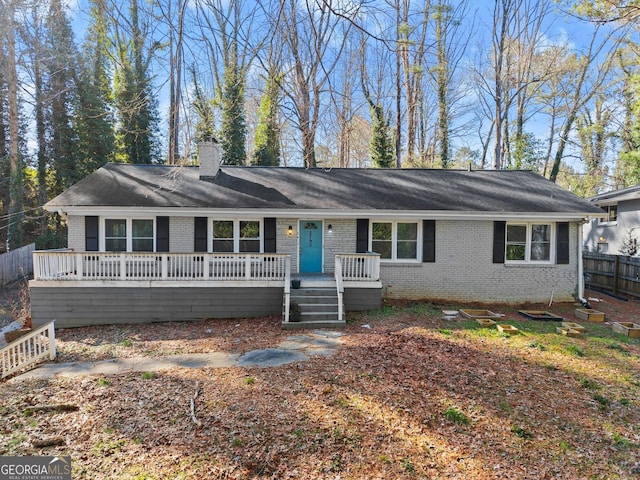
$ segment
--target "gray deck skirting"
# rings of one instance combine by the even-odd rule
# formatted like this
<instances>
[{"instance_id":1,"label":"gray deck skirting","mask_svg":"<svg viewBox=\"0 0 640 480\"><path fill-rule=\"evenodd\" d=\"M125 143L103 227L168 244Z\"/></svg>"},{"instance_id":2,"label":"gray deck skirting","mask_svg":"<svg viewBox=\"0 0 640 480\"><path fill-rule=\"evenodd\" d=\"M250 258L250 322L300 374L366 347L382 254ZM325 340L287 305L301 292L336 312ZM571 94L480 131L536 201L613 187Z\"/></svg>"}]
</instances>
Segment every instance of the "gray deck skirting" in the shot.
<instances>
[{"instance_id":1,"label":"gray deck skirting","mask_svg":"<svg viewBox=\"0 0 640 480\"><path fill-rule=\"evenodd\" d=\"M280 315L282 311L283 287L179 287L175 288L159 287L86 286L68 286L61 282L56 285L38 285L34 282L30 287L32 322L35 327L56 319L56 329L94 325L150 323L154 322L199 320L207 318L241 318ZM345 289L345 307L347 311L372 309L380 306L381 288Z\"/></svg>"}]
</instances>

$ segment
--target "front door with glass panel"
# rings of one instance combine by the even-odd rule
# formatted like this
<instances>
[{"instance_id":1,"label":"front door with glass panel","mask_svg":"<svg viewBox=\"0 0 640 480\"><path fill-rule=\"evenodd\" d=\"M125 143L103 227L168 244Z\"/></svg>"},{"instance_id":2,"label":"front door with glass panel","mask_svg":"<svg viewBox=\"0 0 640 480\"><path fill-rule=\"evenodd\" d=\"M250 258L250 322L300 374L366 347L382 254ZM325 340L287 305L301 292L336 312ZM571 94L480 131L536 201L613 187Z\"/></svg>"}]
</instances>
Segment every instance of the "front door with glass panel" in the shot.
<instances>
[{"instance_id":1,"label":"front door with glass panel","mask_svg":"<svg viewBox=\"0 0 640 480\"><path fill-rule=\"evenodd\" d=\"M318 273L322 272L322 222L318 221L300 221L299 228L299 271L302 273Z\"/></svg>"}]
</instances>

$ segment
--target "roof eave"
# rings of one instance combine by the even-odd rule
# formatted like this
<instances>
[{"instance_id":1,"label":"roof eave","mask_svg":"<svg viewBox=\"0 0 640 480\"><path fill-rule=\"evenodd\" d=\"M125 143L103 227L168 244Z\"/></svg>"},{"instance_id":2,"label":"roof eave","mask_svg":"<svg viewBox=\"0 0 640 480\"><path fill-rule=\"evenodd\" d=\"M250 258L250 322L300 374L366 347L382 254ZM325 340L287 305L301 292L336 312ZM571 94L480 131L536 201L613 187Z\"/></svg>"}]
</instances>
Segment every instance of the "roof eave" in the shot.
<instances>
[{"instance_id":1,"label":"roof eave","mask_svg":"<svg viewBox=\"0 0 640 480\"><path fill-rule=\"evenodd\" d=\"M133 207L111 206L63 206L46 204L44 208L48 211L71 215L86 215L116 217L121 216L166 216L189 217L203 216L214 217L253 218L259 217L302 218L314 219L333 218L338 219L342 218L417 219L480 220L502 220L506 221L528 219L532 220L541 219L552 221L578 221L588 219L602 218L605 214L590 212L509 212L486 211L410 210L363 210L351 209L347 210L327 209L235 209L175 207Z\"/></svg>"}]
</instances>

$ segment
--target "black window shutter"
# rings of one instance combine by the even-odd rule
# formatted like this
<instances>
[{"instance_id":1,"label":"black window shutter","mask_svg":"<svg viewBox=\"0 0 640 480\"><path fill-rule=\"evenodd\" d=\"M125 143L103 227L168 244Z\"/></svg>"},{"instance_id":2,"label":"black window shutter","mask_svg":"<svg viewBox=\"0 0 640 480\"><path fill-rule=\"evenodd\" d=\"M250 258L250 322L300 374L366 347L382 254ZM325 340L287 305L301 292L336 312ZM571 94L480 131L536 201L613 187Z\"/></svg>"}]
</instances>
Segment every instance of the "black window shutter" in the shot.
<instances>
[{"instance_id":1,"label":"black window shutter","mask_svg":"<svg viewBox=\"0 0 640 480\"><path fill-rule=\"evenodd\" d=\"M422 261L426 263L435 263L435 236L436 224L435 220L423 220L423 234L422 257Z\"/></svg>"},{"instance_id":2,"label":"black window shutter","mask_svg":"<svg viewBox=\"0 0 640 480\"><path fill-rule=\"evenodd\" d=\"M369 219L357 219L356 245L356 253L365 253L368 251L369 243L368 235L369 231Z\"/></svg>"},{"instance_id":3,"label":"black window shutter","mask_svg":"<svg viewBox=\"0 0 640 480\"><path fill-rule=\"evenodd\" d=\"M194 242L194 252L207 252L207 217L194 217L194 225L195 229Z\"/></svg>"},{"instance_id":4,"label":"black window shutter","mask_svg":"<svg viewBox=\"0 0 640 480\"><path fill-rule=\"evenodd\" d=\"M264 230L264 253L276 253L276 218L264 218L263 224Z\"/></svg>"},{"instance_id":5,"label":"black window shutter","mask_svg":"<svg viewBox=\"0 0 640 480\"><path fill-rule=\"evenodd\" d=\"M557 235L556 242L557 240L556 251L556 260L557 264L569 264L569 222L558 222L557 225Z\"/></svg>"},{"instance_id":6,"label":"black window shutter","mask_svg":"<svg viewBox=\"0 0 640 480\"><path fill-rule=\"evenodd\" d=\"M99 216L85 216L85 251L99 251Z\"/></svg>"},{"instance_id":7,"label":"black window shutter","mask_svg":"<svg viewBox=\"0 0 640 480\"><path fill-rule=\"evenodd\" d=\"M505 253L506 231L506 221L495 221L494 224L493 252L493 263L505 263Z\"/></svg>"},{"instance_id":8,"label":"black window shutter","mask_svg":"<svg viewBox=\"0 0 640 480\"><path fill-rule=\"evenodd\" d=\"M169 252L169 217L165 216L157 216L156 219L156 252Z\"/></svg>"}]
</instances>

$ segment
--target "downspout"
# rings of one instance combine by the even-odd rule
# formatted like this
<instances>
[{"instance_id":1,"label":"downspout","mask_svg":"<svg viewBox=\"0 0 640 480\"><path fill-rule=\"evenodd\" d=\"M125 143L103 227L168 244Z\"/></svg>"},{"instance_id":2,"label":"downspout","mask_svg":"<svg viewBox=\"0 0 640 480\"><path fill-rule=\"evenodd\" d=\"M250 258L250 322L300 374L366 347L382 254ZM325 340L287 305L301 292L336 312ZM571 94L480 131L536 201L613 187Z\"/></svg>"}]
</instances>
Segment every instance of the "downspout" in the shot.
<instances>
[{"instance_id":1,"label":"downspout","mask_svg":"<svg viewBox=\"0 0 640 480\"><path fill-rule=\"evenodd\" d=\"M577 248L577 252L578 256L577 260L578 274L578 300L585 308L589 308L588 302L584 297L584 277L583 254L583 226L586 221L585 219L578 223Z\"/></svg>"}]
</instances>

